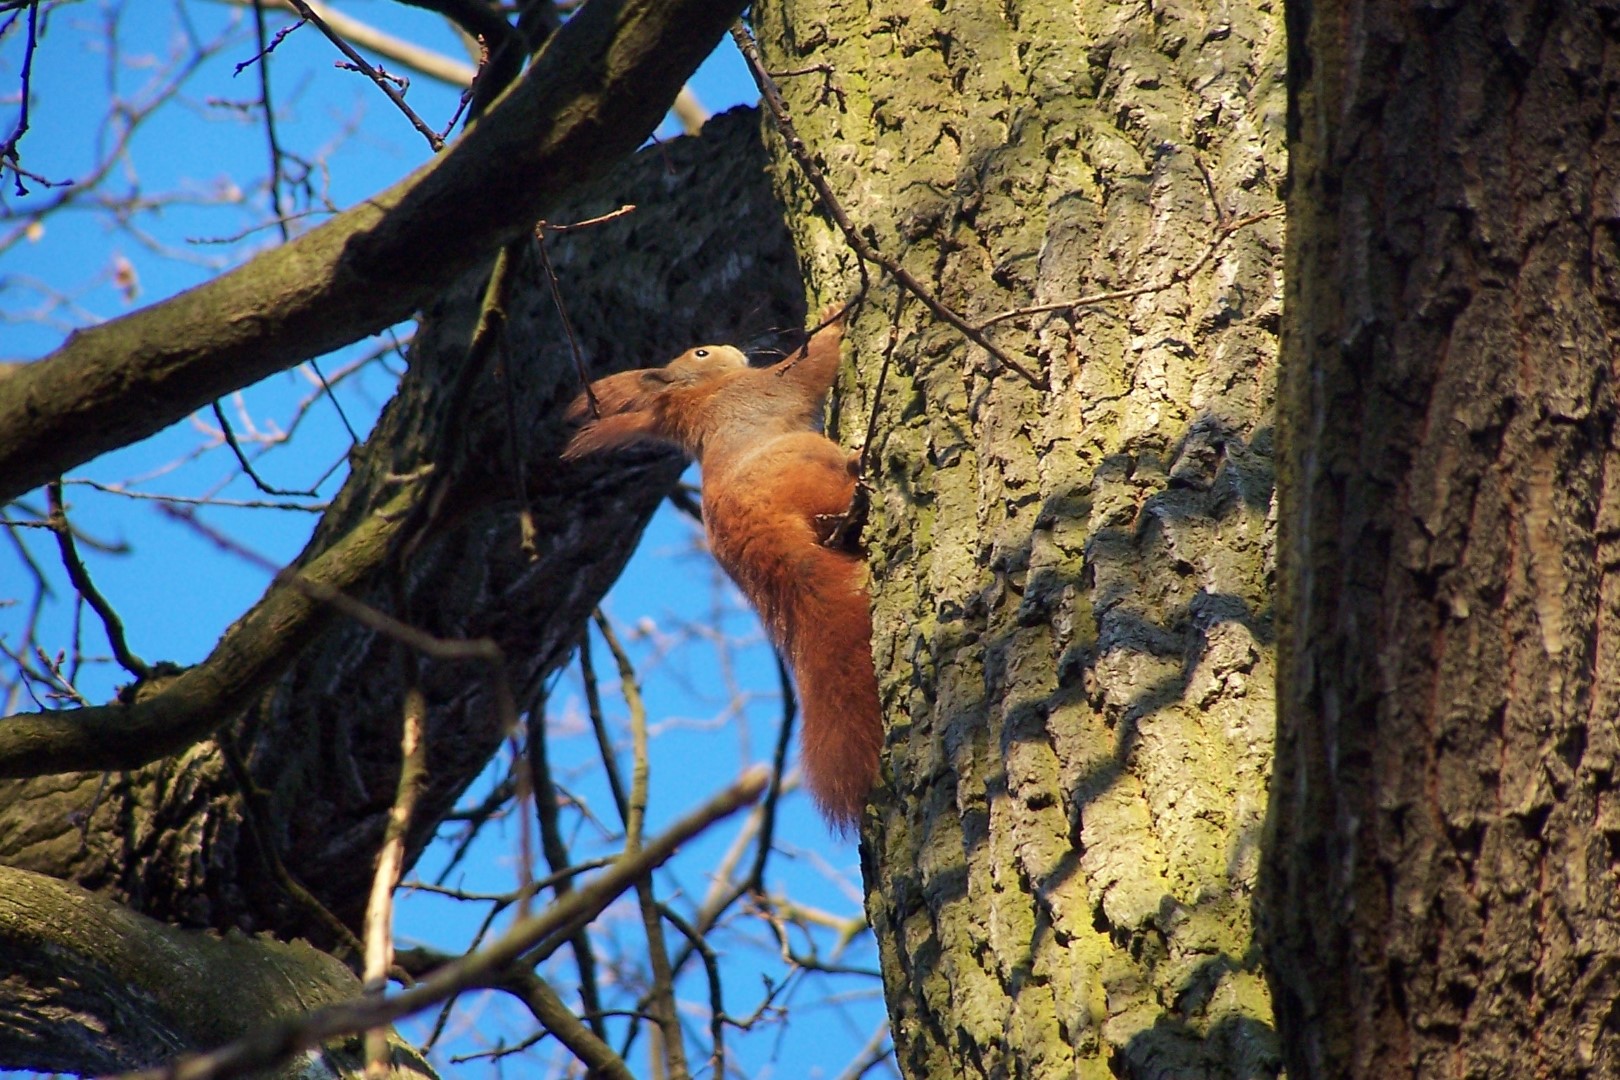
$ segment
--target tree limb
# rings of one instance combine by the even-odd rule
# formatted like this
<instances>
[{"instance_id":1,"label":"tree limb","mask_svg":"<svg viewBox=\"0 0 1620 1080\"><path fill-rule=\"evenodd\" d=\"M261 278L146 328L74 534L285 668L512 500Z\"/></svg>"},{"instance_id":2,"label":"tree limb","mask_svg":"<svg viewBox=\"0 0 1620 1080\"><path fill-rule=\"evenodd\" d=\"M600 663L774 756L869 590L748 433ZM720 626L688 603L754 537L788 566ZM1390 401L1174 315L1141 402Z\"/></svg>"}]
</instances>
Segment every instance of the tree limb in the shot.
<instances>
[{"instance_id":1,"label":"tree limb","mask_svg":"<svg viewBox=\"0 0 1620 1080\"><path fill-rule=\"evenodd\" d=\"M359 982L343 964L301 942L288 943L236 933L224 936L170 927L54 878L0 865L0 952L6 956L7 980L0 998L7 1021L0 1025L0 1058L7 1067L45 1071L98 1072L156 1064L187 1050L197 1050L237 1038L271 1020L358 996ZM358 1057L331 1047L286 1074L314 1077L357 1074ZM394 1037L395 1075L428 1075L430 1070Z\"/></svg>"}]
</instances>

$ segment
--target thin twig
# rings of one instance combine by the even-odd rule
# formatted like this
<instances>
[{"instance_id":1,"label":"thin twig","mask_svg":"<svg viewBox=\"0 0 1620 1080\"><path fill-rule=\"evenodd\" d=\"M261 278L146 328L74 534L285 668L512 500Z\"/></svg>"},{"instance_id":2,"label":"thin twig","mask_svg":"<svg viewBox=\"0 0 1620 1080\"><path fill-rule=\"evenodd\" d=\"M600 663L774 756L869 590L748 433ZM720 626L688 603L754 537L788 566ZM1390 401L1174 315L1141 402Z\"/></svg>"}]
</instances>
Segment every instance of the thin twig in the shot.
<instances>
[{"instance_id":1,"label":"thin twig","mask_svg":"<svg viewBox=\"0 0 1620 1080\"><path fill-rule=\"evenodd\" d=\"M263 65L264 59L280 45L285 38L305 24L307 20L300 18L294 22L281 28L267 44L261 32L259 43L259 51L253 56L236 64L233 70L233 77L239 74L248 67L257 64Z\"/></svg>"},{"instance_id":2,"label":"thin twig","mask_svg":"<svg viewBox=\"0 0 1620 1080\"><path fill-rule=\"evenodd\" d=\"M545 222L536 227L535 234L541 265L569 345L574 366L590 408L590 414L594 417L600 417L600 408L591 386L591 382L585 367L583 354L561 293L558 279L550 259L545 239Z\"/></svg>"},{"instance_id":3,"label":"thin twig","mask_svg":"<svg viewBox=\"0 0 1620 1080\"><path fill-rule=\"evenodd\" d=\"M529 762L520 743L518 731L514 728L507 732L512 760L512 771L515 776L515 797L519 827L519 916L526 917L531 913L530 900L534 893L534 824L528 808L534 796L535 788Z\"/></svg>"},{"instance_id":4,"label":"thin twig","mask_svg":"<svg viewBox=\"0 0 1620 1080\"><path fill-rule=\"evenodd\" d=\"M646 1003L661 1032L665 1062L672 1080L691 1080L674 995L674 982L657 899L650 874L636 885L647 940L649 961L654 981ZM629 712L633 759L631 785L624 821L626 853L634 853L640 849L648 799L649 765L646 712L635 669L604 614L597 608L592 618L613 656L620 676L621 692Z\"/></svg>"},{"instance_id":5,"label":"thin twig","mask_svg":"<svg viewBox=\"0 0 1620 1080\"><path fill-rule=\"evenodd\" d=\"M18 677L12 684L6 696L4 713L9 714L17 710L19 694L25 691L39 709L44 708L33 688L38 677L26 660L26 655L35 643L39 632L40 620L47 598L53 595L51 584L43 568L21 536L8 529L3 533L19 561L26 569L33 583L26 616L22 620L19 640L15 651L7 648L4 639L0 636L0 654L12 659L17 669ZM6 606L17 602L11 599Z\"/></svg>"},{"instance_id":6,"label":"thin twig","mask_svg":"<svg viewBox=\"0 0 1620 1080\"><path fill-rule=\"evenodd\" d=\"M634 204L624 204L616 210L591 218L568 224L554 224L547 221L540 221L536 227L537 239L542 232L564 234L602 224L633 212L637 209Z\"/></svg>"},{"instance_id":7,"label":"thin twig","mask_svg":"<svg viewBox=\"0 0 1620 1080\"><path fill-rule=\"evenodd\" d=\"M526 468L526 457L519 443L521 430L518 418L513 368L509 361L509 350L504 340L497 347L497 368L504 404L504 412L507 428L508 467L510 471L514 497L518 507L520 550L530 563L537 563L540 558L537 523L529 501Z\"/></svg>"},{"instance_id":8,"label":"thin twig","mask_svg":"<svg viewBox=\"0 0 1620 1080\"><path fill-rule=\"evenodd\" d=\"M490 638L458 639L439 638L375 608L293 568L288 568L276 573L276 583L290 586L332 607L340 613L428 658L446 662L474 662L483 664L489 669L492 693L503 730L516 730L517 711L503 652L498 644Z\"/></svg>"},{"instance_id":9,"label":"thin twig","mask_svg":"<svg viewBox=\"0 0 1620 1080\"><path fill-rule=\"evenodd\" d=\"M1070 300L1007 310L992 316L978 324L981 330L1002 321L1023 316L1063 311L1161 292L1187 281L1197 274L1216 253L1224 242L1241 229L1280 214L1285 207L1276 206L1260 212L1225 221L1218 224L1215 237L1196 260L1187 266L1176 270L1164 281L1135 287L1091 294ZM1218 203L1215 211L1220 214Z\"/></svg>"},{"instance_id":10,"label":"thin twig","mask_svg":"<svg viewBox=\"0 0 1620 1080\"><path fill-rule=\"evenodd\" d=\"M542 853L554 875L569 866L571 857L559 826L558 798L548 758L545 698L542 692L528 711L528 736L527 755L535 789L535 810L540 829ZM588 935L582 930L570 943L579 975L579 992L582 1008L597 1036L605 1040L607 1036L606 1026L599 1016L601 1005L594 952ZM565 877L555 886L559 896L572 889L572 877Z\"/></svg>"},{"instance_id":11,"label":"thin twig","mask_svg":"<svg viewBox=\"0 0 1620 1080\"><path fill-rule=\"evenodd\" d=\"M521 1053L533 1048L551 1036L551 1032L544 1028L514 1044L506 1045L503 1039L498 1039L496 1045L490 1049L461 1055L454 1055L448 1059L451 1064L458 1065L481 1060L499 1061L503 1058Z\"/></svg>"},{"instance_id":12,"label":"thin twig","mask_svg":"<svg viewBox=\"0 0 1620 1080\"><path fill-rule=\"evenodd\" d=\"M388 973L393 964L393 893L404 867L408 830L420 791L426 784L425 728L427 707L414 657L408 657L402 723L400 772L394 800L390 808L365 913L363 986L366 992L381 997L386 991ZM390 1057L388 1031L380 1026L368 1030L365 1036L366 1074L369 1080L385 1080Z\"/></svg>"},{"instance_id":13,"label":"thin twig","mask_svg":"<svg viewBox=\"0 0 1620 1080\"><path fill-rule=\"evenodd\" d=\"M467 826L436 880L439 885L448 880L468 852L484 825L498 817L512 797L516 788L516 778L509 774L486 795L479 805L466 810L455 810L444 816L443 822L466 822Z\"/></svg>"},{"instance_id":14,"label":"thin twig","mask_svg":"<svg viewBox=\"0 0 1620 1080\"><path fill-rule=\"evenodd\" d=\"M264 824L271 816L264 804L264 794L251 777L228 731L222 728L214 737L226 765L243 798L243 818L261 858L275 880L292 899L316 917L340 943L350 949L355 957L364 956L364 946L358 937L287 869Z\"/></svg>"},{"instance_id":15,"label":"thin twig","mask_svg":"<svg viewBox=\"0 0 1620 1080\"><path fill-rule=\"evenodd\" d=\"M79 546L107 555L129 555L133 549L128 541L112 541L93 536L80 527L71 523L74 537ZM35 516L35 520L18 520L11 517L0 507L0 526L28 528L51 529L52 525L48 518L48 511L39 510L27 499L17 499L10 506ZM68 485L75 482L67 479Z\"/></svg>"},{"instance_id":16,"label":"thin twig","mask_svg":"<svg viewBox=\"0 0 1620 1080\"><path fill-rule=\"evenodd\" d=\"M473 101L483 77L489 68L490 52L488 41L484 36L474 38L479 48L478 62L472 77L460 95L456 107L442 129L437 134L442 139L447 138Z\"/></svg>"},{"instance_id":17,"label":"thin twig","mask_svg":"<svg viewBox=\"0 0 1620 1080\"><path fill-rule=\"evenodd\" d=\"M899 326L905 302L905 296L902 292L897 298L891 314L890 324L872 394L866 433L861 446L855 488L850 507L845 513L843 522L834 530L828 541L828 546L845 550L856 550L869 513L871 493L871 457L877 437L877 429L882 395L899 338Z\"/></svg>"},{"instance_id":18,"label":"thin twig","mask_svg":"<svg viewBox=\"0 0 1620 1080\"><path fill-rule=\"evenodd\" d=\"M771 784L749 821L712 873L713 884L698 910L694 930L705 935L738 900L749 893L764 894L766 889L764 882L768 861L774 849L774 831L781 793L786 789L786 765L797 713L797 704L789 670L778 652L775 657L783 705L783 715L772 757ZM733 881L732 875L751 835L753 839L754 859L747 874ZM689 945L677 954L672 966L678 972L684 969L696 949Z\"/></svg>"},{"instance_id":19,"label":"thin twig","mask_svg":"<svg viewBox=\"0 0 1620 1080\"><path fill-rule=\"evenodd\" d=\"M420 891L471 902L495 902L503 906L509 906L548 888L562 889L570 884L573 878L593 870L599 869L611 863L610 859L600 858L565 866L553 873L507 893L481 893L420 881L401 882L400 888L410 891Z\"/></svg>"},{"instance_id":20,"label":"thin twig","mask_svg":"<svg viewBox=\"0 0 1620 1080\"><path fill-rule=\"evenodd\" d=\"M621 821L628 817L628 802L611 737L607 729L591 652L589 636L585 634L581 638L577 653L586 700L587 709L603 763L603 772Z\"/></svg>"},{"instance_id":21,"label":"thin twig","mask_svg":"<svg viewBox=\"0 0 1620 1080\"><path fill-rule=\"evenodd\" d=\"M993 343L979 330L941 302L899 263L881 253L863 237L846 212L792 124L780 93L762 63L756 41L740 20L732 24L731 35L749 68L787 147L860 260L878 265L900 285L919 299L935 316L948 323L1006 367L1020 375L1032 386L1043 391L1049 389L1048 382L1030 371Z\"/></svg>"},{"instance_id":22,"label":"thin twig","mask_svg":"<svg viewBox=\"0 0 1620 1080\"><path fill-rule=\"evenodd\" d=\"M216 419L220 426L225 441L233 452L240 467L262 493L273 496L309 498L317 496L317 492L313 489L307 490L282 489L269 484L257 473L240 444L217 398L212 404L212 410Z\"/></svg>"},{"instance_id":23,"label":"thin twig","mask_svg":"<svg viewBox=\"0 0 1620 1080\"><path fill-rule=\"evenodd\" d=\"M460 366L446 399L444 414L447 418L439 442L444 458L437 469L423 498L411 507L411 518L400 530L400 541L395 549L394 560L400 566L408 565L418 545L426 539L461 470L467 441L462 430L471 396L503 335L511 293L526 242L520 237L503 246L496 258L480 304L478 321L469 344L466 359ZM526 500L519 500L526 512Z\"/></svg>"},{"instance_id":24,"label":"thin twig","mask_svg":"<svg viewBox=\"0 0 1620 1080\"><path fill-rule=\"evenodd\" d=\"M353 63L354 69L366 75L395 105L427 141L435 153L443 149L444 141L405 101L403 93L390 82L390 77L380 65L373 66L340 35L336 32L303 0L289 0L301 17L315 26Z\"/></svg>"},{"instance_id":25,"label":"thin twig","mask_svg":"<svg viewBox=\"0 0 1620 1080\"><path fill-rule=\"evenodd\" d=\"M453 87L464 88L469 86L477 73L474 67L378 29L315 0L307 0L311 9L333 29L352 44L370 51L419 74ZM287 11L294 11L290 0L251 0L256 4ZM491 10L491 21L504 25L497 14ZM226 0L237 5L246 0ZM300 19L295 25L301 25L304 20Z\"/></svg>"},{"instance_id":26,"label":"thin twig","mask_svg":"<svg viewBox=\"0 0 1620 1080\"><path fill-rule=\"evenodd\" d=\"M725 1077L724 1023L726 1016L723 1003L722 984L716 954L701 934L684 919L667 905L659 904L659 913L687 939L689 947L702 958L709 988L711 1052L709 1065L712 1077Z\"/></svg>"},{"instance_id":27,"label":"thin twig","mask_svg":"<svg viewBox=\"0 0 1620 1080\"><path fill-rule=\"evenodd\" d=\"M66 699L82 707L88 707L91 703L76 687L62 670L62 665L65 658L65 651L59 650L54 657L46 653L43 647L36 644L33 651L49 678L44 680L55 684L59 689L55 695L47 695Z\"/></svg>"},{"instance_id":28,"label":"thin twig","mask_svg":"<svg viewBox=\"0 0 1620 1080\"><path fill-rule=\"evenodd\" d=\"M330 504L325 502L311 503L287 503L256 500L242 500L149 493L132 491L118 485L111 485L85 478L68 477L61 482L65 485L82 485L101 492L137 500L147 500L170 504L235 508L288 510L319 514L326 511Z\"/></svg>"},{"instance_id":29,"label":"thin twig","mask_svg":"<svg viewBox=\"0 0 1620 1080\"><path fill-rule=\"evenodd\" d=\"M512 970L499 987L520 998L540 1024L542 1030L556 1037L587 1069L587 1075L605 1080L633 1080L633 1074L623 1058L566 1006L547 982L531 970Z\"/></svg>"},{"instance_id":30,"label":"thin twig","mask_svg":"<svg viewBox=\"0 0 1620 1080\"><path fill-rule=\"evenodd\" d=\"M16 195L20 197L28 195L29 191L23 182L25 177L47 187L62 186L70 182L53 182L23 169L20 165L19 142L29 128L29 107L31 92L32 61L37 46L38 0L33 0L28 6L28 17L25 43L20 75L19 113L12 131L0 145L0 164L13 170Z\"/></svg>"},{"instance_id":31,"label":"thin twig","mask_svg":"<svg viewBox=\"0 0 1620 1080\"><path fill-rule=\"evenodd\" d=\"M56 538L63 565L73 586L100 618L115 658L121 666L138 680L150 678L152 668L129 649L120 617L110 603L97 589L78 554L72 530L67 520L62 499L62 485L60 479L47 484L48 518Z\"/></svg>"},{"instance_id":32,"label":"thin twig","mask_svg":"<svg viewBox=\"0 0 1620 1080\"><path fill-rule=\"evenodd\" d=\"M519 441L519 428L516 406L516 393L504 335L512 291L527 240L520 238L507 244L498 255L481 302L478 319L469 347L468 366L474 369L481 368L490 354L496 358L497 372L503 387L507 433L508 464L514 489L513 495L518 507L520 549L531 563L539 560L538 527L528 500L525 460Z\"/></svg>"},{"instance_id":33,"label":"thin twig","mask_svg":"<svg viewBox=\"0 0 1620 1080\"><path fill-rule=\"evenodd\" d=\"M789 748L797 714L797 703L790 672L786 663L779 652L774 654L783 704L783 713L772 761L772 785L763 801L754 862L745 881L746 888L763 892L766 867L773 846L776 812L780 796Z\"/></svg>"},{"instance_id":34,"label":"thin twig","mask_svg":"<svg viewBox=\"0 0 1620 1080\"><path fill-rule=\"evenodd\" d=\"M128 164L130 145L148 120L179 94L187 80L231 42L237 39L229 27L219 37L192 50L183 62L177 62L161 71L153 89L136 102L119 101L114 111L117 122L115 129L87 173L74 181L52 182L19 169L20 173L45 186L59 189L51 197L40 199L25 212L15 215L16 224L0 236L0 255L23 242L43 220L59 209L89 199L113 170ZM115 47L107 50L105 61L109 69L109 84L117 83L112 74L120 69ZM17 169L16 157L0 157L0 165ZM119 224L134 235L128 215L119 214ZM153 196L145 196L145 206L162 206L165 202ZM113 204L124 204L128 200L112 199Z\"/></svg>"},{"instance_id":35,"label":"thin twig","mask_svg":"<svg viewBox=\"0 0 1620 1080\"><path fill-rule=\"evenodd\" d=\"M820 63L797 69L775 71L768 73L773 80L816 74L821 74L822 80L818 104L824 103L831 97L837 99L838 108L842 110L846 103L846 96L834 79L834 69L829 63Z\"/></svg>"},{"instance_id":36,"label":"thin twig","mask_svg":"<svg viewBox=\"0 0 1620 1080\"><path fill-rule=\"evenodd\" d=\"M262 0L253 0L255 31L259 50L258 65L260 95L259 99L270 158L269 191L272 209L283 243L287 242L291 235L287 221L281 186L283 157L276 128L270 83L269 64L262 59L275 47L267 41L267 28ZM286 33L302 23L301 21L276 36L275 45L279 43ZM242 65L238 65L235 73L240 73ZM216 401L215 410L219 416L219 409Z\"/></svg>"},{"instance_id":37,"label":"thin twig","mask_svg":"<svg viewBox=\"0 0 1620 1080\"><path fill-rule=\"evenodd\" d=\"M283 153L278 142L270 84L269 63L262 62L258 65L260 74L260 99L271 162L269 183L275 222L284 244L291 239L290 218L284 207L281 189ZM331 402L353 445L358 445L360 440L341 403L336 397L317 361L312 358L307 362ZM235 441L216 400L214 410L244 469L260 488L272 494L301 494L268 490L248 463ZM263 0L253 0L257 38L262 58L273 46L267 47ZM330 11L321 13L330 17Z\"/></svg>"},{"instance_id":38,"label":"thin twig","mask_svg":"<svg viewBox=\"0 0 1620 1080\"><path fill-rule=\"evenodd\" d=\"M362 602L321 581L306 576L290 567L277 574L277 583L291 586L331 606L340 613L407 646L416 652L435 660L458 662L481 662L500 673L496 689L497 709L507 730L516 713L504 669L504 654L498 645L490 638L460 639L438 638Z\"/></svg>"}]
</instances>

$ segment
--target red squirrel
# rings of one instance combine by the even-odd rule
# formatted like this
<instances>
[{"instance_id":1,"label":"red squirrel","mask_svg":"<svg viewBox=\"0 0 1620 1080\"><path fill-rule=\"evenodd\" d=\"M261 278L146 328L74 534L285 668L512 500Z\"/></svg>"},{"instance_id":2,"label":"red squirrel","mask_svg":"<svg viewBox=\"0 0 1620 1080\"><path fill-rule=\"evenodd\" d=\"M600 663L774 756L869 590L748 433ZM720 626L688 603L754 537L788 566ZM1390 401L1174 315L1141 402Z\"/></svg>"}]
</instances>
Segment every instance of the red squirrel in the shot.
<instances>
[{"instance_id":1,"label":"red squirrel","mask_svg":"<svg viewBox=\"0 0 1620 1080\"><path fill-rule=\"evenodd\" d=\"M794 672L803 713L802 754L807 785L823 816L840 832L857 823L877 775L882 732L870 640L871 628L864 559L830 544L854 499L857 458L814 429L840 361L841 328L836 322L815 333L804 348L771 367L753 368L744 353L727 345L693 347L662 367L632 370L598 380L569 407L568 418L583 424L562 453L566 460L648 439L676 445L700 463L704 527L714 556L752 604Z\"/></svg>"}]
</instances>

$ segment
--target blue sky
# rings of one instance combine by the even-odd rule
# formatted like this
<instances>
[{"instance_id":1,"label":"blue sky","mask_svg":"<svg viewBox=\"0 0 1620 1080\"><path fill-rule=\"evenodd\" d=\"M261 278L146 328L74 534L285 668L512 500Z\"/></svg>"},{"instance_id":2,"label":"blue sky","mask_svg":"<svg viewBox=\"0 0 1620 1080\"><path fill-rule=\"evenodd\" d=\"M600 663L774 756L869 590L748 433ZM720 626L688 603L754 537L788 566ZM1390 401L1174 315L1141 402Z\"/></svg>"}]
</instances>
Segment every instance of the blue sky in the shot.
<instances>
[{"instance_id":1,"label":"blue sky","mask_svg":"<svg viewBox=\"0 0 1620 1080\"><path fill-rule=\"evenodd\" d=\"M49 353L73 327L113 317L191 286L278 240L261 184L269 162L263 125L240 105L259 93L256 70L231 71L254 54L250 20L230 4L202 2L130 8L85 3L54 9L35 57L29 131L21 143L22 165L49 180L83 176L116 135L104 125L110 94L141 110L190 39L219 43L218 51L143 123L100 191L124 201L152 200L121 228L95 199L49 214L0 252L0 361L26 361ZM704 553L694 525L666 510L652 525L635 560L605 604L635 654L654 726L651 826L655 830L731 779L745 762L769 758L780 708L775 666L754 622ZM72 520L88 536L129 548L124 555L85 550L89 571L125 619L131 648L144 659L195 663L266 586L268 575L158 510L162 504L72 484L67 493ZM428 158L427 145L368 80L332 66L341 56L306 26L277 45L270 68L282 148L318 164L296 208L344 207L383 188ZM727 1041L745 1076L837 1076L884 1015L875 980L827 975L792 988L788 1020ZM221 403L239 434L298 428L257 462L269 483L318 493L289 503L320 502L339 486L349 435L306 368L274 376ZM216 437L206 412L86 465L69 477L147 493L263 502ZM861 910L855 845L830 836L802 796L792 796L781 825L771 881L800 902L848 918ZM71 647L75 609L46 533L13 528L0 558L0 640L17 647L35 586L24 552L43 568L52 590L38 627L46 651ZM317 517L304 510L209 506L197 511L206 524L280 564L298 552ZM562 774L598 812L610 806L588 734L582 730L578 670L560 675L550 709ZM761 922L743 922L722 936L729 1013L748 1016L763 994L761 977L785 977ZM418 893L402 898L397 933L450 951L465 947L484 908ZM450 1075L485 1075L487 1063L446 1066L447 1058L533 1027L508 1001L494 997L466 1004L437 1063ZM491 828L450 880L472 891L505 892L516 882L517 828L510 822ZM403 4L358 0L341 10L463 60L462 46L435 15ZM696 75L691 86L711 112L755 99L753 87L727 41ZM370 364L342 384L335 396L362 436L390 394L398 357ZM677 902L699 899L732 830L690 844L659 884ZM0 138L17 116L23 36L15 29L0 42ZM431 125L442 126L455 109L457 92L418 75L406 98ZM0 243L63 189L16 196L8 178L0 215ZM125 677L112 665L92 664L80 671L76 687L91 701L105 700ZM602 925L603 939L636 948L639 918L622 903ZM328 377L388 344L374 339L320 360ZM505 1067L547 1076L554 1048L544 1044ZM85 653L106 655L104 638L87 612L82 629ZM875 953L865 936L842 959L854 967L875 968ZM690 624L719 609L722 636L695 634ZM717 716L738 689L749 699L740 719ZM22 519L45 504L37 492L8 512ZM682 998L701 1003L707 991L688 978ZM428 879L444 864L437 851L417 871ZM638 1075L647 1069L643 1045L630 1058ZM622 720L622 702L609 691L608 710ZM597 649L598 671L612 670L604 649Z\"/></svg>"}]
</instances>

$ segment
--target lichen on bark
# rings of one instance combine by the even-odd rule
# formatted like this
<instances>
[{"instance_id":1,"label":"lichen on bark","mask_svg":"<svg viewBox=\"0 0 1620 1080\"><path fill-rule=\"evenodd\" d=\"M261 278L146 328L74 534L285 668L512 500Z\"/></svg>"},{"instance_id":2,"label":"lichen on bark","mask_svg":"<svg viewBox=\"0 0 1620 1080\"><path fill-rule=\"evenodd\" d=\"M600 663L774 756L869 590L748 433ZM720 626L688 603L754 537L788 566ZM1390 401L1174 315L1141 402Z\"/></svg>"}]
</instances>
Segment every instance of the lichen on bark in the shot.
<instances>
[{"instance_id":1,"label":"lichen on bark","mask_svg":"<svg viewBox=\"0 0 1620 1080\"><path fill-rule=\"evenodd\" d=\"M1279 11L1102 5L780 4L755 7L768 55L800 131L860 230L973 324L1012 308L1142 288L1111 302L1003 321L987 330L995 343L1047 377L1049 391L1026 384L878 274L852 334L854 365L837 402L838 435L858 445L876 408L875 444L867 448L874 640L889 729L884 782L863 835L869 913L878 936L898 1057L907 1076L1274 1076L1280 1066L1250 913L1271 738L1271 426L1280 272L1284 49ZM843 298L855 285L853 258L782 149L775 170L816 300Z\"/></svg>"}]
</instances>

